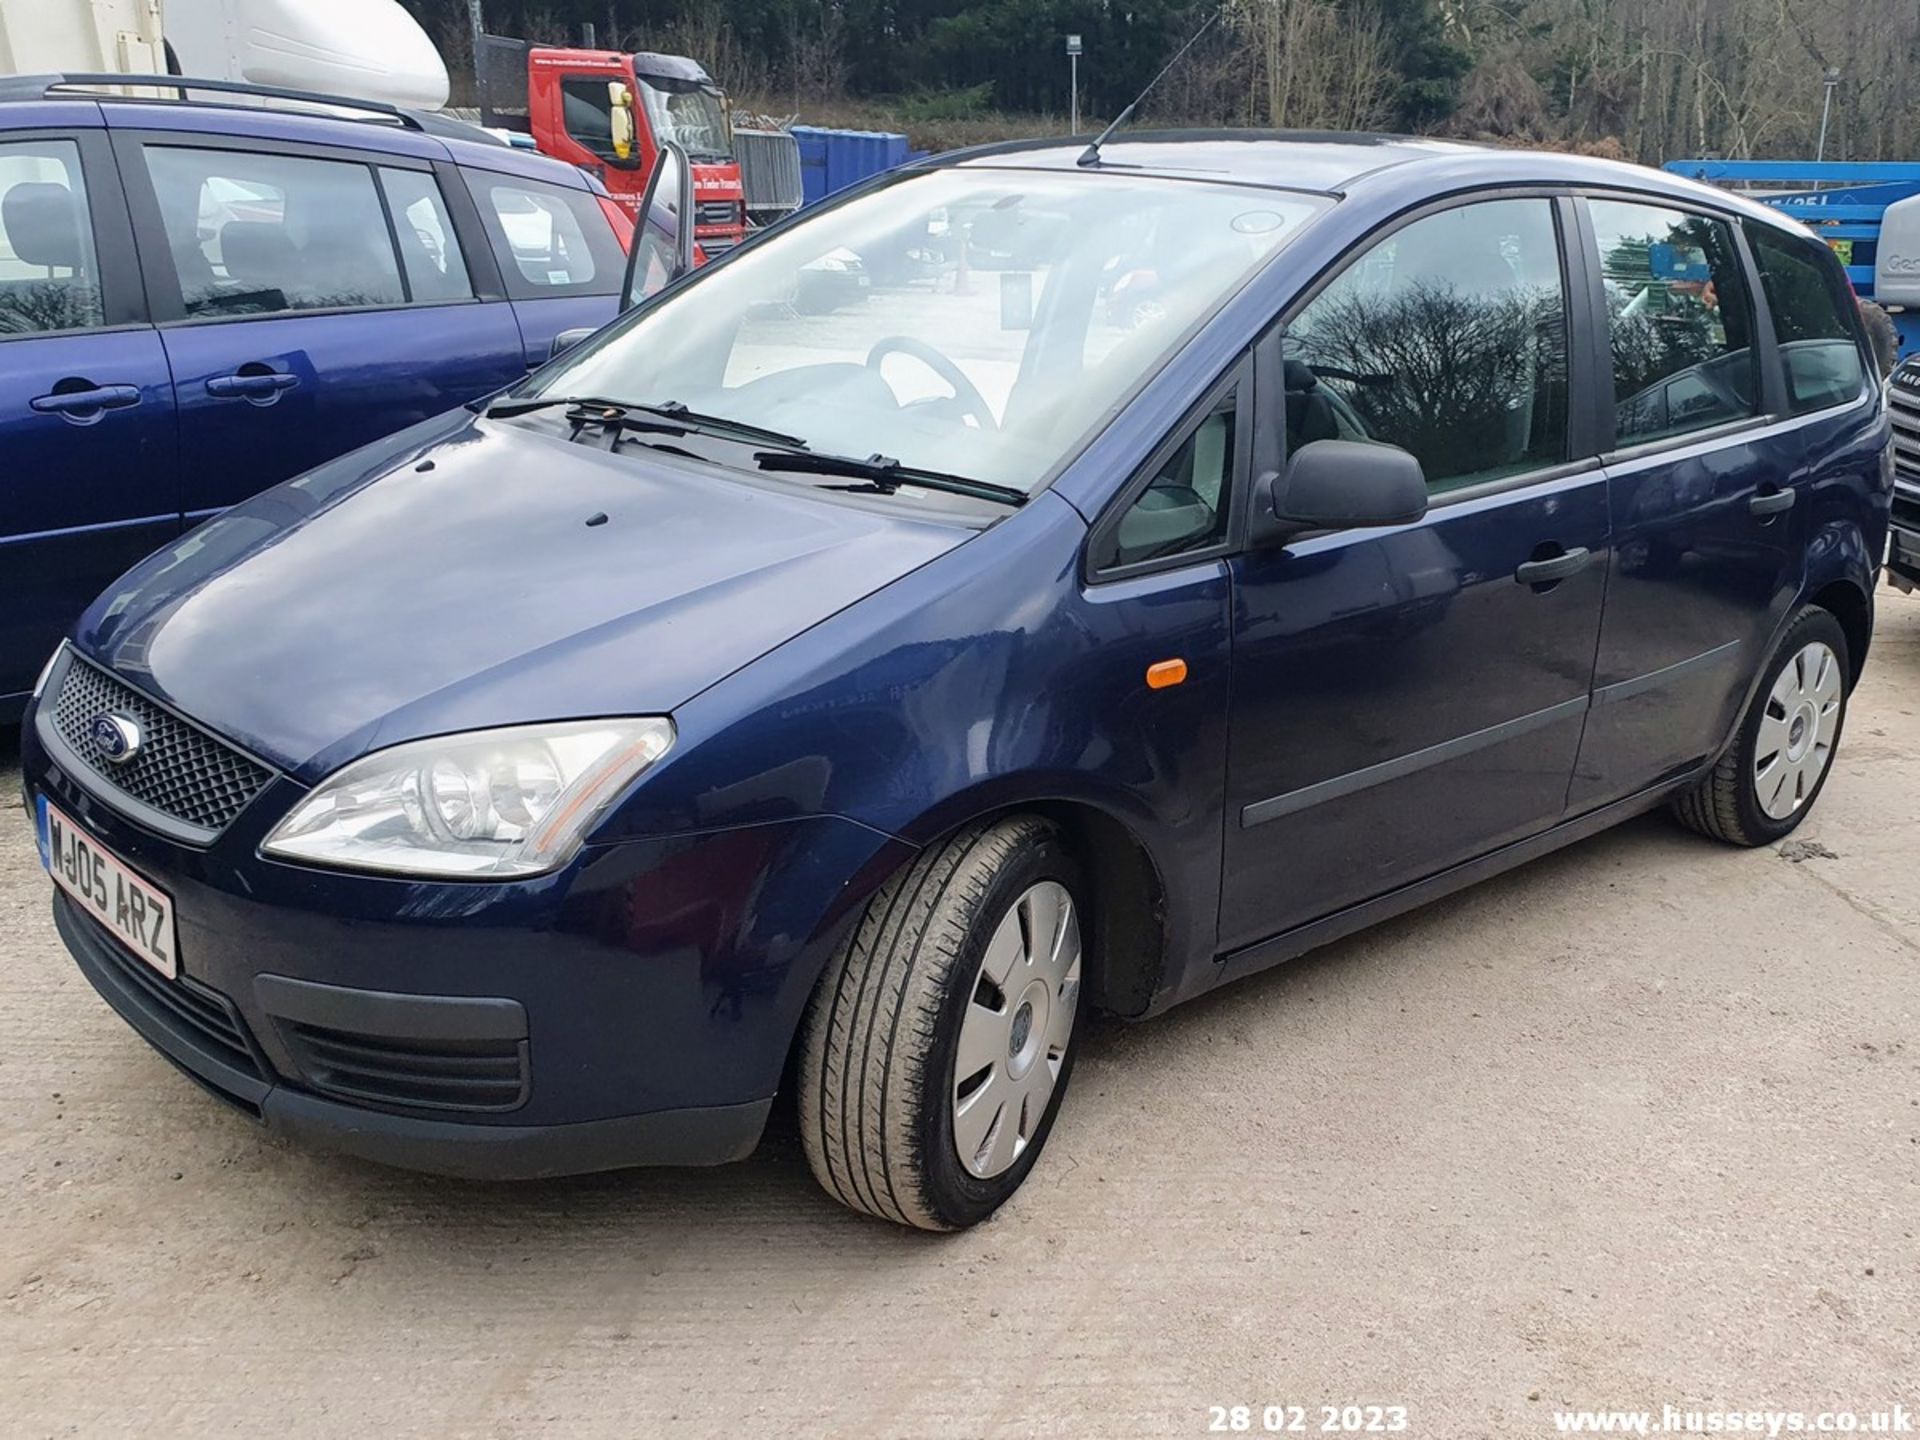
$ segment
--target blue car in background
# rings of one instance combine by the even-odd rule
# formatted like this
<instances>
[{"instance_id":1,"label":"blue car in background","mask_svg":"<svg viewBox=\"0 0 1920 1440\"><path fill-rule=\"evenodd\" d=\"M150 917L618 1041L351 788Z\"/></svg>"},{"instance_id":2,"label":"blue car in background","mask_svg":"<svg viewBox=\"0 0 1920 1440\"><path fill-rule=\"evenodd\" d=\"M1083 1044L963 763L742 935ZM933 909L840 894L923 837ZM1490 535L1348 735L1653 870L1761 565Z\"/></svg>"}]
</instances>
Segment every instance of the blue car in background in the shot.
<instances>
[{"instance_id":1,"label":"blue car in background","mask_svg":"<svg viewBox=\"0 0 1920 1440\"><path fill-rule=\"evenodd\" d=\"M352 103L348 118L261 107L275 92L208 83L185 102L106 98L62 77L0 78L0 520L0 725L17 719L35 674L87 603L130 564L211 514L333 457L515 380L550 356L556 336L612 319L622 270L625 222L579 169L503 147L472 126Z\"/></svg>"},{"instance_id":2,"label":"blue car in background","mask_svg":"<svg viewBox=\"0 0 1920 1440\"><path fill-rule=\"evenodd\" d=\"M1213 134L994 147L907 166L778 227L695 273L672 216L648 211L635 254L664 289L503 396L415 425L236 506L116 582L87 612L44 676L23 737L23 776L62 937L86 976L139 1032L218 1096L279 1130L388 1163L514 1177L743 1156L788 1086L812 1171L846 1205L907 1225L946 1230L983 1220L1031 1173L1057 1117L1091 1008L1139 1019L1657 806L1723 842L1761 846L1792 831L1822 793L1869 644L1894 482L1888 417L1843 272L1805 229L1730 194L1622 164L1410 140ZM915 266L826 317L791 303L810 265L905 246Z\"/></svg>"}]
</instances>

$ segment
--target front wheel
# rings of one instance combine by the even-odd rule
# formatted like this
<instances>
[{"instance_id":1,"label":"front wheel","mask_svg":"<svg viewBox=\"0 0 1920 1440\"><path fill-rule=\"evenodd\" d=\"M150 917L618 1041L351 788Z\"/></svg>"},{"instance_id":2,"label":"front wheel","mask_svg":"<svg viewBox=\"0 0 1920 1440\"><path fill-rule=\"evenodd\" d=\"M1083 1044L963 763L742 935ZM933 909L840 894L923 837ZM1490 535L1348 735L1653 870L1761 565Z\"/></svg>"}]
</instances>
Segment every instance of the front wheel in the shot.
<instances>
[{"instance_id":1,"label":"front wheel","mask_svg":"<svg viewBox=\"0 0 1920 1440\"><path fill-rule=\"evenodd\" d=\"M798 1094L803 1144L814 1175L828 1192L856 1210L927 1230L962 1229L987 1217L1016 1191L1037 1160L1068 1084L1081 1005L1084 939L1079 871L1051 826L1036 817L1018 816L961 831L923 854L875 895L857 929L835 958L812 1001L803 1037Z\"/></svg>"},{"instance_id":2,"label":"front wheel","mask_svg":"<svg viewBox=\"0 0 1920 1440\"><path fill-rule=\"evenodd\" d=\"M1773 843L1791 832L1805 818L1825 784L1840 741L1848 697L1849 656L1845 632L1830 611L1809 607L1796 618L1772 659L1768 675L1745 715L1734 744L1701 783L1674 803L1675 816L1692 829L1733 844L1752 847Z\"/></svg>"}]
</instances>

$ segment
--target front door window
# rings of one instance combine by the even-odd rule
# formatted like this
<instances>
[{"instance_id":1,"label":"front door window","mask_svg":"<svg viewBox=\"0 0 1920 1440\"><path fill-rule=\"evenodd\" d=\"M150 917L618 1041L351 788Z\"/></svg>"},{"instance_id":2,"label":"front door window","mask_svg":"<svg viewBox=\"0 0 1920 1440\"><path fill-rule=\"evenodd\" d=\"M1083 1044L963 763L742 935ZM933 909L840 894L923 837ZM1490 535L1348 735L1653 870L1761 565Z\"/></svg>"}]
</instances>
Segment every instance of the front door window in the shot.
<instances>
[{"instance_id":1,"label":"front door window","mask_svg":"<svg viewBox=\"0 0 1920 1440\"><path fill-rule=\"evenodd\" d=\"M1289 451L1318 439L1372 440L1404 448L1420 460L1432 490L1443 492L1552 465L1567 459L1567 312L1552 201L1530 198L1468 204L1412 222L1364 252L1289 324L1283 345Z\"/></svg>"}]
</instances>

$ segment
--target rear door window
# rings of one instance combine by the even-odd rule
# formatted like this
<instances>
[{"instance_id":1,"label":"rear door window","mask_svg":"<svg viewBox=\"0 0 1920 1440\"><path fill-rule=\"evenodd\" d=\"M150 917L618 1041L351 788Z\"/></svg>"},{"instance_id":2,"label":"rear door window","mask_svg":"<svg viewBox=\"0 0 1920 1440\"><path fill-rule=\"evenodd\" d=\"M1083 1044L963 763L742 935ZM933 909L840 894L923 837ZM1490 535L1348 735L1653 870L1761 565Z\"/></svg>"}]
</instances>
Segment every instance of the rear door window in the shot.
<instances>
[{"instance_id":1,"label":"rear door window","mask_svg":"<svg viewBox=\"0 0 1920 1440\"><path fill-rule=\"evenodd\" d=\"M186 314L193 317L223 317L307 310L399 305L405 302L399 263L371 168L350 162L216 149L148 145L144 152Z\"/></svg>"},{"instance_id":2,"label":"rear door window","mask_svg":"<svg viewBox=\"0 0 1920 1440\"><path fill-rule=\"evenodd\" d=\"M615 294L624 272L624 256L608 220L591 193L498 174L467 172L466 178L514 298L525 299L557 294Z\"/></svg>"},{"instance_id":3,"label":"rear door window","mask_svg":"<svg viewBox=\"0 0 1920 1440\"><path fill-rule=\"evenodd\" d=\"M87 329L103 324L102 290L77 145L64 139L0 143L0 337Z\"/></svg>"},{"instance_id":4,"label":"rear door window","mask_svg":"<svg viewBox=\"0 0 1920 1440\"><path fill-rule=\"evenodd\" d=\"M1595 199L1588 202L1596 237L1605 293L1615 392L1616 445L1622 448L1663 440L1751 416L1758 410L1752 342L1752 305L1730 225L1723 220L1637 202Z\"/></svg>"},{"instance_id":5,"label":"rear door window","mask_svg":"<svg viewBox=\"0 0 1920 1440\"><path fill-rule=\"evenodd\" d=\"M1857 319L1858 308L1837 257L1819 242L1791 235L1760 223L1748 222L1746 227L1786 371L1789 410L1796 415L1848 403L1859 396L1867 375Z\"/></svg>"}]
</instances>

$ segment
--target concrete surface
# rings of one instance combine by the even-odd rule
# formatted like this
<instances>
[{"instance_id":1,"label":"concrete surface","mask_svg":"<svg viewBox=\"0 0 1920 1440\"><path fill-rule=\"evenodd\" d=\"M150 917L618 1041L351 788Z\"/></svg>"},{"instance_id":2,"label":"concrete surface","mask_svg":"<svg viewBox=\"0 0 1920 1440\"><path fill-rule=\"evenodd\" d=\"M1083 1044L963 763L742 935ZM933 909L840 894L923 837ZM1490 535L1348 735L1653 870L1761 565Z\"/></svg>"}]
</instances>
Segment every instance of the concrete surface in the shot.
<instances>
[{"instance_id":1,"label":"concrete surface","mask_svg":"<svg viewBox=\"0 0 1920 1440\"><path fill-rule=\"evenodd\" d=\"M0 1176L0 1426L7 1434L296 1435L1204 1435L1213 1405L1287 1403L1404 1403L1412 1436L1549 1435L1553 1408L1712 1404L1814 1408L1920 1402L1920 680L1920 604L1883 592L1880 637L1830 787L1791 855L1723 849L1650 817L1143 1027L1096 1027L1045 1161L1023 1195L988 1226L959 1238L916 1235L844 1213L813 1190L788 1116L756 1159L735 1168L493 1188L430 1180L281 1148L190 1086L130 1033L81 980L55 940L26 825L0 818Z\"/></svg>"}]
</instances>

